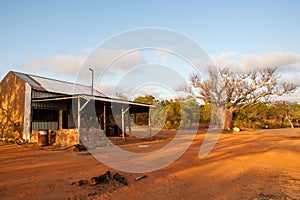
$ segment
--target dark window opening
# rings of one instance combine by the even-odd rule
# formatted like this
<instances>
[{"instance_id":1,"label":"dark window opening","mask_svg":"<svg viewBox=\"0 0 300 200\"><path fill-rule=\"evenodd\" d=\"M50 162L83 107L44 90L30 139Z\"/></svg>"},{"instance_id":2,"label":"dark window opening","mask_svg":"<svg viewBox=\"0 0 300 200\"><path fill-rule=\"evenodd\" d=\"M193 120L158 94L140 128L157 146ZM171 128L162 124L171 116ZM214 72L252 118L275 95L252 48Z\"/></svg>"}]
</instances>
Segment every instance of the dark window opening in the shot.
<instances>
[{"instance_id":1,"label":"dark window opening","mask_svg":"<svg viewBox=\"0 0 300 200\"><path fill-rule=\"evenodd\" d=\"M68 129L69 128L68 125L68 112L67 111L63 111L62 127L64 129Z\"/></svg>"},{"instance_id":2,"label":"dark window opening","mask_svg":"<svg viewBox=\"0 0 300 200\"><path fill-rule=\"evenodd\" d=\"M33 117L32 115L33 119L31 120L36 121L40 121L53 122L57 122L58 120L58 110L54 110L38 109L33 109Z\"/></svg>"}]
</instances>

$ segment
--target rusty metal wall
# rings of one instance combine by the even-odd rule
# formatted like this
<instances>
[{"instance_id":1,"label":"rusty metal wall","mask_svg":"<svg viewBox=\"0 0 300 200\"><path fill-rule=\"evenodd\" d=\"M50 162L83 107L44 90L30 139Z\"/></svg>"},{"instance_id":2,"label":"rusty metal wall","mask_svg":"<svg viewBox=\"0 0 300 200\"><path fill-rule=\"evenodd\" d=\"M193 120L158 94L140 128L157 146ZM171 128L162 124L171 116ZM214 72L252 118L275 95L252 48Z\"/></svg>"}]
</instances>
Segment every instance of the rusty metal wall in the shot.
<instances>
[{"instance_id":1,"label":"rusty metal wall","mask_svg":"<svg viewBox=\"0 0 300 200\"><path fill-rule=\"evenodd\" d=\"M60 94L50 93L51 92L46 92L34 90L32 92L32 98L35 99L48 98L61 96Z\"/></svg>"},{"instance_id":2,"label":"rusty metal wall","mask_svg":"<svg viewBox=\"0 0 300 200\"><path fill-rule=\"evenodd\" d=\"M58 130L58 122L38 122L34 121L30 124L32 124L32 130Z\"/></svg>"},{"instance_id":3,"label":"rusty metal wall","mask_svg":"<svg viewBox=\"0 0 300 200\"><path fill-rule=\"evenodd\" d=\"M59 114L59 110L64 111L62 112L66 111L65 115L66 114L68 118L67 123L68 128L70 127L74 127L74 123L75 122L71 123L73 121L72 110L71 112L72 104L71 106L72 101L70 100L61 100L57 101L37 102L32 102L32 109L33 113L41 111L43 113L45 113L48 109L49 113L53 111L57 111L57 117ZM59 128L59 117L56 118L58 119L53 120L41 119L35 118L35 114L32 114L32 130L58 130Z\"/></svg>"}]
</instances>

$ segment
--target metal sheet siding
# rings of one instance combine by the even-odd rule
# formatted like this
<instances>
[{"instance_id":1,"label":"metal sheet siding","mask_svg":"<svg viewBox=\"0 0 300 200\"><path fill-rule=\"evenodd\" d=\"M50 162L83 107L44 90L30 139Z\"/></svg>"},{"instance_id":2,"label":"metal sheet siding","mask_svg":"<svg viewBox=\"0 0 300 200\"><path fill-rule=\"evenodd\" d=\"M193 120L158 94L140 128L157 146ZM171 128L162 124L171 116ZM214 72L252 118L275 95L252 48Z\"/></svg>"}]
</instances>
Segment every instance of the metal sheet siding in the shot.
<instances>
[{"instance_id":1,"label":"metal sheet siding","mask_svg":"<svg viewBox=\"0 0 300 200\"><path fill-rule=\"evenodd\" d=\"M58 122L32 122L32 130L58 130Z\"/></svg>"},{"instance_id":2,"label":"metal sheet siding","mask_svg":"<svg viewBox=\"0 0 300 200\"><path fill-rule=\"evenodd\" d=\"M47 98L56 97L61 96L61 95L48 92L45 92L33 90L32 94L32 98L34 99Z\"/></svg>"}]
</instances>

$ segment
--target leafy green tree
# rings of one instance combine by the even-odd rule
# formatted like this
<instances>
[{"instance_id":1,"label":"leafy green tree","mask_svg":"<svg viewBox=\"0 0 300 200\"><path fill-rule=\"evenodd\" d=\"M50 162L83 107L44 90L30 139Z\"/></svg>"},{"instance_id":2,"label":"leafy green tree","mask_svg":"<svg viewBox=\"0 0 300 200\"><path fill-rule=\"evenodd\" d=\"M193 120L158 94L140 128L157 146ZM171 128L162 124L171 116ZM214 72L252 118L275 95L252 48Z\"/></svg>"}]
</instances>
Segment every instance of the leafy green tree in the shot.
<instances>
[{"instance_id":1,"label":"leafy green tree","mask_svg":"<svg viewBox=\"0 0 300 200\"><path fill-rule=\"evenodd\" d=\"M283 122L286 120L292 129L293 128L294 128L293 120L298 122L300 115L300 107L297 103L293 103L285 101L281 101L283 102L277 102L272 104L273 108L276 109L277 114L281 117Z\"/></svg>"},{"instance_id":2,"label":"leafy green tree","mask_svg":"<svg viewBox=\"0 0 300 200\"><path fill-rule=\"evenodd\" d=\"M155 108L151 108L150 111L151 123L153 126L160 127L164 127L166 120L167 113L166 113L164 105L160 104L162 103L158 101L155 101L153 105L157 106Z\"/></svg>"},{"instance_id":3,"label":"leafy green tree","mask_svg":"<svg viewBox=\"0 0 300 200\"><path fill-rule=\"evenodd\" d=\"M259 102L255 104L254 104L239 110L235 112L233 118L234 122L234 126L236 126L242 128L256 128L256 124L259 123L260 125L261 126L268 123L267 122L267 121L270 117L270 106L263 102Z\"/></svg>"},{"instance_id":4,"label":"leafy green tree","mask_svg":"<svg viewBox=\"0 0 300 200\"><path fill-rule=\"evenodd\" d=\"M167 104L165 108L167 115L167 116L166 120L170 122L171 123L171 127L170 128L174 129L178 129L180 125L181 117L181 109L179 100L174 100L176 101L171 100L170 102L169 100L169 104Z\"/></svg>"},{"instance_id":5,"label":"leafy green tree","mask_svg":"<svg viewBox=\"0 0 300 200\"><path fill-rule=\"evenodd\" d=\"M143 125L148 124L149 116L149 114L147 113L137 113L135 117L135 123L138 125ZM154 97L150 95L145 95L147 96L141 96L134 99L134 102L141 103L150 104L148 105L153 105L155 101L155 97Z\"/></svg>"},{"instance_id":6,"label":"leafy green tree","mask_svg":"<svg viewBox=\"0 0 300 200\"><path fill-rule=\"evenodd\" d=\"M158 126L163 127L167 129L176 129L180 128L189 129L193 128L198 125L199 121L199 104L195 99L191 97L179 99L172 100L172 99L168 100L164 100L158 101L153 96L147 95L142 97L138 97L133 101L135 102L151 104L157 107L152 109L150 114L151 118L151 124L154 126ZM137 124L144 122L149 119L147 118L149 117L146 113L142 113L137 115Z\"/></svg>"},{"instance_id":7,"label":"leafy green tree","mask_svg":"<svg viewBox=\"0 0 300 200\"><path fill-rule=\"evenodd\" d=\"M116 93L116 96L120 99L124 100L128 100L128 97L122 93Z\"/></svg>"},{"instance_id":8,"label":"leafy green tree","mask_svg":"<svg viewBox=\"0 0 300 200\"><path fill-rule=\"evenodd\" d=\"M181 101L182 111L182 115L181 119L180 127L184 129L192 129L197 128L199 124L200 116L199 104L195 99L191 97L187 97L186 99L182 99Z\"/></svg>"},{"instance_id":9,"label":"leafy green tree","mask_svg":"<svg viewBox=\"0 0 300 200\"><path fill-rule=\"evenodd\" d=\"M146 96L141 96L134 99L134 102L141 103L150 104L148 105L153 105L154 103L155 97L151 95L144 95Z\"/></svg>"},{"instance_id":10,"label":"leafy green tree","mask_svg":"<svg viewBox=\"0 0 300 200\"><path fill-rule=\"evenodd\" d=\"M203 122L208 123L210 121L211 115L211 107L213 106L209 103L204 104L200 105L200 122Z\"/></svg>"}]
</instances>

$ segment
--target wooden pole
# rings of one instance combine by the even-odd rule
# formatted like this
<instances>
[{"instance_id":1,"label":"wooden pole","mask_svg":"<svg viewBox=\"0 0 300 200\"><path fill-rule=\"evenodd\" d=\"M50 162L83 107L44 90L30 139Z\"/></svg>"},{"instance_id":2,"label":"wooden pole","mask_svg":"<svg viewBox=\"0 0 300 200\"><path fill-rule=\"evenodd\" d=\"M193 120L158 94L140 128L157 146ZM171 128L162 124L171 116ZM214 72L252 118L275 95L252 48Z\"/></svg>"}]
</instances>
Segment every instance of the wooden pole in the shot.
<instances>
[{"instance_id":1,"label":"wooden pole","mask_svg":"<svg viewBox=\"0 0 300 200\"><path fill-rule=\"evenodd\" d=\"M125 123L125 114L130 108L130 106L129 106L125 109L124 110L124 106L122 106L121 114L122 128L122 135L124 142L125 140L125 130L126 132L125 128L126 130Z\"/></svg>"},{"instance_id":2,"label":"wooden pole","mask_svg":"<svg viewBox=\"0 0 300 200\"><path fill-rule=\"evenodd\" d=\"M125 116L124 107L122 106L121 114L122 128L122 136L124 142L125 140L125 118L124 114Z\"/></svg>"},{"instance_id":3,"label":"wooden pole","mask_svg":"<svg viewBox=\"0 0 300 200\"><path fill-rule=\"evenodd\" d=\"M103 113L103 121L104 127L103 128L105 136L106 134L106 105L104 102Z\"/></svg>"},{"instance_id":4,"label":"wooden pole","mask_svg":"<svg viewBox=\"0 0 300 200\"><path fill-rule=\"evenodd\" d=\"M150 114L148 118L149 132L149 137L152 137L151 122L151 119Z\"/></svg>"},{"instance_id":5,"label":"wooden pole","mask_svg":"<svg viewBox=\"0 0 300 200\"><path fill-rule=\"evenodd\" d=\"M78 103L77 110L77 122L78 136L78 144L80 144L80 119L81 121L80 116L80 106L81 108L80 103L80 97L78 97L78 100L77 105Z\"/></svg>"},{"instance_id":6,"label":"wooden pole","mask_svg":"<svg viewBox=\"0 0 300 200\"><path fill-rule=\"evenodd\" d=\"M59 113L59 130L62 130L63 122L63 112L60 108Z\"/></svg>"},{"instance_id":7,"label":"wooden pole","mask_svg":"<svg viewBox=\"0 0 300 200\"><path fill-rule=\"evenodd\" d=\"M128 116L127 120L128 118L128 123L129 135L131 135L131 130L132 132L131 127L131 120L130 113L129 111L127 116Z\"/></svg>"}]
</instances>

